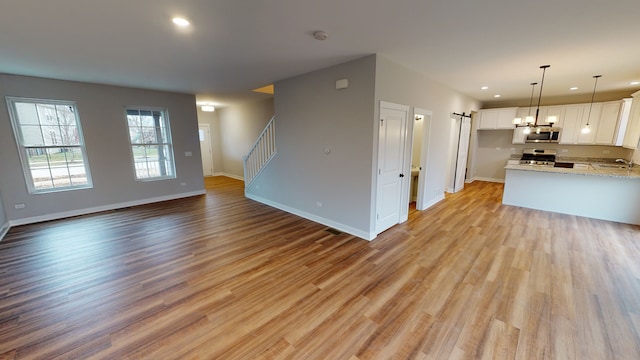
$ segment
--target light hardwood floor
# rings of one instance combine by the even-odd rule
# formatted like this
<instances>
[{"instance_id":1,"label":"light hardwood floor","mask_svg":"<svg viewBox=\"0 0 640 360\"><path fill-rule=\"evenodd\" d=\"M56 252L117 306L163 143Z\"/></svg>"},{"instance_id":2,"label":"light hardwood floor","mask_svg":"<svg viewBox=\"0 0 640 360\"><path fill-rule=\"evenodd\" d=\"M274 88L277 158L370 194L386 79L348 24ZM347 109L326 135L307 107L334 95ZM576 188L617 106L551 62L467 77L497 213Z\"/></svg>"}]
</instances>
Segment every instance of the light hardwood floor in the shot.
<instances>
[{"instance_id":1,"label":"light hardwood floor","mask_svg":"<svg viewBox=\"0 0 640 360\"><path fill-rule=\"evenodd\" d=\"M501 205L502 184L475 182L425 212L411 211L409 221L387 231L371 242L327 232L325 227L244 198L242 182L222 177L206 179L208 195L57 221L13 228L0 244L0 359L106 358L185 359L348 359L640 359L640 227Z\"/></svg>"}]
</instances>

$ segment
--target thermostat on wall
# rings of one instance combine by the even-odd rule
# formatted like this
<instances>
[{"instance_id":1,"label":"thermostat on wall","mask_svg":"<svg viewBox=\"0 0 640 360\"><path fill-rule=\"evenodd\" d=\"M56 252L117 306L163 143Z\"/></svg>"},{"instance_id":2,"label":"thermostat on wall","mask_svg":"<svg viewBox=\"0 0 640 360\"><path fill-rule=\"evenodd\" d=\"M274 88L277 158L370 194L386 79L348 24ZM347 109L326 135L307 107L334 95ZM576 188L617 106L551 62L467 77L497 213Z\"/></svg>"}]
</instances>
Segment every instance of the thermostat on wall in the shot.
<instances>
[{"instance_id":1,"label":"thermostat on wall","mask_svg":"<svg viewBox=\"0 0 640 360\"><path fill-rule=\"evenodd\" d=\"M340 79L336 81L336 88L337 90L344 89L348 88L349 84L349 83L348 79Z\"/></svg>"}]
</instances>

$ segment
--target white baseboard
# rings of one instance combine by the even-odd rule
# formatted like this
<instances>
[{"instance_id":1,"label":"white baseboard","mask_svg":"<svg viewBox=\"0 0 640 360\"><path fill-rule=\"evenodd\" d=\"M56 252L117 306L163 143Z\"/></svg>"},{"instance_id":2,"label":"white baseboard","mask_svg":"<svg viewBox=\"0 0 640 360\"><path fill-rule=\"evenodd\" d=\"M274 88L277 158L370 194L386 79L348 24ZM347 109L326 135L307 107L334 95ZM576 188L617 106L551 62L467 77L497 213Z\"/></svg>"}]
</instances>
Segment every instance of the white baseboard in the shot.
<instances>
[{"instance_id":1,"label":"white baseboard","mask_svg":"<svg viewBox=\"0 0 640 360\"><path fill-rule=\"evenodd\" d=\"M479 177L475 177L474 176L473 181L482 181L500 183L504 183L505 181L504 179L494 178Z\"/></svg>"},{"instance_id":2,"label":"white baseboard","mask_svg":"<svg viewBox=\"0 0 640 360\"><path fill-rule=\"evenodd\" d=\"M243 181L244 181L244 177L242 176L237 175L223 172L219 173L214 174L214 176L223 176L238 180Z\"/></svg>"},{"instance_id":3,"label":"white baseboard","mask_svg":"<svg viewBox=\"0 0 640 360\"><path fill-rule=\"evenodd\" d=\"M430 202L426 203L424 209L419 211L423 211L440 202L445 199L444 194L442 194L442 195L429 201Z\"/></svg>"},{"instance_id":4,"label":"white baseboard","mask_svg":"<svg viewBox=\"0 0 640 360\"><path fill-rule=\"evenodd\" d=\"M297 209L251 194L245 192L245 196L250 199L295 215L312 221L341 231L360 238L370 241L374 239L377 235L377 234L366 232L332 220L328 219Z\"/></svg>"},{"instance_id":5,"label":"white baseboard","mask_svg":"<svg viewBox=\"0 0 640 360\"><path fill-rule=\"evenodd\" d=\"M6 222L6 223L1 226L3 227L0 227L0 242L8 232L10 230L10 226L9 222Z\"/></svg>"},{"instance_id":6,"label":"white baseboard","mask_svg":"<svg viewBox=\"0 0 640 360\"><path fill-rule=\"evenodd\" d=\"M49 214L38 216L8 221L10 226L14 226L30 224L40 222L55 220L70 217L84 215L99 212L112 210L129 207L143 205L158 202L178 199L206 194L206 190L200 190L191 192L176 194L145 199L127 202L112 204L101 206L75 210Z\"/></svg>"}]
</instances>

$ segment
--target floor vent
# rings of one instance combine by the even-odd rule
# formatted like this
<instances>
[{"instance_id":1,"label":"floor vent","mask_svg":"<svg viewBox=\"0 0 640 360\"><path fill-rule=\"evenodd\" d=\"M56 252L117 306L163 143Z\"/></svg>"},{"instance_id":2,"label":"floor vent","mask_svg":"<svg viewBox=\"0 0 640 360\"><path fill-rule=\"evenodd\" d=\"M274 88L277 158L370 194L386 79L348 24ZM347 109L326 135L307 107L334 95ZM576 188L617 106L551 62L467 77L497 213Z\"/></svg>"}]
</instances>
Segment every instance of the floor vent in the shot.
<instances>
[{"instance_id":1,"label":"floor vent","mask_svg":"<svg viewBox=\"0 0 640 360\"><path fill-rule=\"evenodd\" d=\"M342 232L336 229L332 228L327 228L326 231L332 234L338 236L336 235L341 235L342 233Z\"/></svg>"}]
</instances>

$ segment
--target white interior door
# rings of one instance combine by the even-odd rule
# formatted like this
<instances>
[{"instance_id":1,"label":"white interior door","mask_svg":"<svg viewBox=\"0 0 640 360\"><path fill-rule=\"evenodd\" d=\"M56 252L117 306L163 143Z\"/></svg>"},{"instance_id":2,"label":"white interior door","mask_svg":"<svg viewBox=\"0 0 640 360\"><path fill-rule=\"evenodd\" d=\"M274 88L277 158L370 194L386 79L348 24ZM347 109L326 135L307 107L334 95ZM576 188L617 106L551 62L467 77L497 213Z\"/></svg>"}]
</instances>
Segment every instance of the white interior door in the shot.
<instances>
[{"instance_id":1,"label":"white interior door","mask_svg":"<svg viewBox=\"0 0 640 360\"><path fill-rule=\"evenodd\" d=\"M406 130L409 107L385 102L381 102L380 109L378 150L378 171L376 205L376 232L379 233L400 222L403 186L408 183L410 174L404 174L404 159L406 136Z\"/></svg>"},{"instance_id":2,"label":"white interior door","mask_svg":"<svg viewBox=\"0 0 640 360\"><path fill-rule=\"evenodd\" d=\"M208 124L199 124L198 128L202 161L203 171L203 176L211 176L214 174L212 153L211 144L211 139L210 128Z\"/></svg>"}]
</instances>

